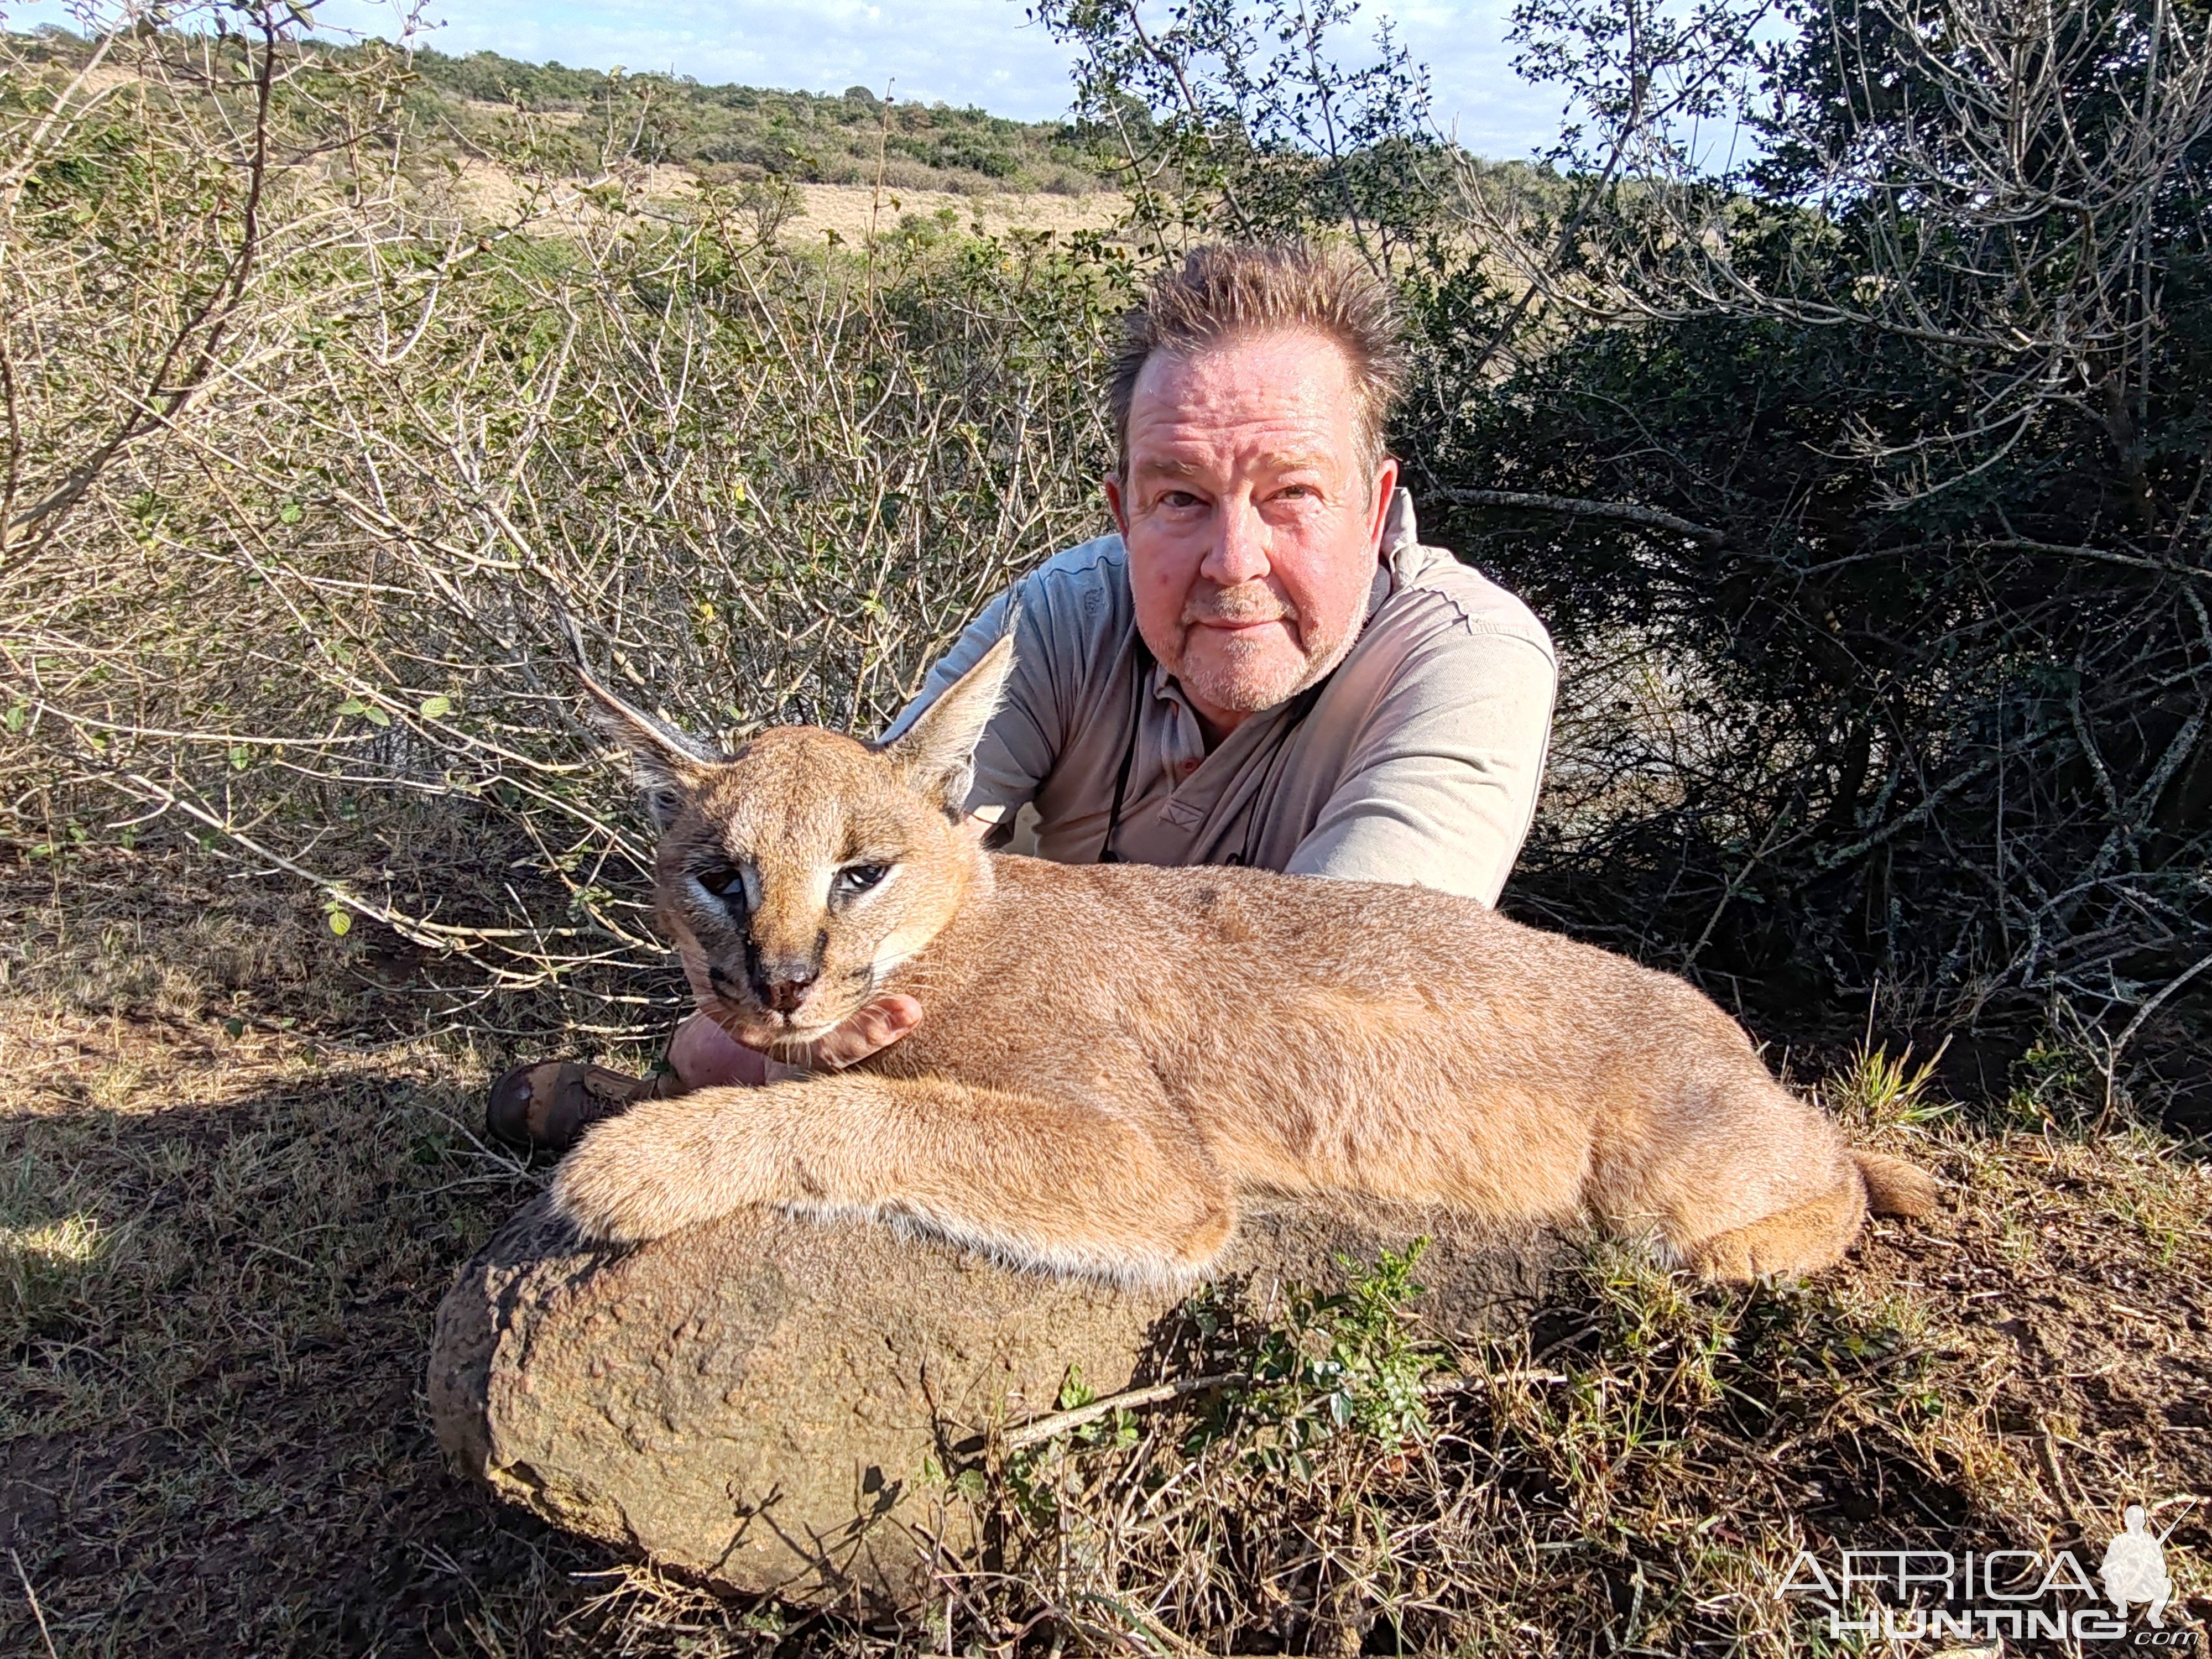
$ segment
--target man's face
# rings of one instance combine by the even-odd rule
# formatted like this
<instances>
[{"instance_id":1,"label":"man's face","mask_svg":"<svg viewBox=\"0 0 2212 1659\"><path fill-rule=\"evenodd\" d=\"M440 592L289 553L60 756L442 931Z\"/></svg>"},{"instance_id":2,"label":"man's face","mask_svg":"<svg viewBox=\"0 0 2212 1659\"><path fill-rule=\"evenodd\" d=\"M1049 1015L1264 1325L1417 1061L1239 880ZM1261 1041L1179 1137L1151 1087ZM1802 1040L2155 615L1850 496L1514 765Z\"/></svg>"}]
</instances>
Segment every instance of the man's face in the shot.
<instances>
[{"instance_id":1,"label":"man's face","mask_svg":"<svg viewBox=\"0 0 2212 1659\"><path fill-rule=\"evenodd\" d=\"M1321 678L1348 649L1364 611L1397 465L1389 460L1370 477L1361 461L1350 363L1328 337L1300 330L1247 337L1189 356L1153 355L1135 384L1128 422L1127 479L1109 478L1106 491L1127 548L1138 625L1145 641L1218 735Z\"/></svg>"}]
</instances>

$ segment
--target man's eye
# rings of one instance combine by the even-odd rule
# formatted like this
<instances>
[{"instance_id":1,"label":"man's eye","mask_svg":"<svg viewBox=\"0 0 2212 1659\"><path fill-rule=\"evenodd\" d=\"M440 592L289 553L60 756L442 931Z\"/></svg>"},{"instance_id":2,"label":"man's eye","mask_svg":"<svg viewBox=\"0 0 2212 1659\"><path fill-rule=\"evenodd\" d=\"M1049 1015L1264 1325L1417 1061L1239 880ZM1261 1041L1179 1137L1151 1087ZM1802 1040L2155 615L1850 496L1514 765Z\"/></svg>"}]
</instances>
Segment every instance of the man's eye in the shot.
<instances>
[{"instance_id":1,"label":"man's eye","mask_svg":"<svg viewBox=\"0 0 2212 1659\"><path fill-rule=\"evenodd\" d=\"M840 896L853 896L869 891L880 884L890 871L888 865L865 864L848 866L839 872L834 884Z\"/></svg>"},{"instance_id":2,"label":"man's eye","mask_svg":"<svg viewBox=\"0 0 2212 1659\"><path fill-rule=\"evenodd\" d=\"M743 892L743 878L741 871L732 866L718 866L697 872L694 878L705 890L717 897L725 898Z\"/></svg>"},{"instance_id":3,"label":"man's eye","mask_svg":"<svg viewBox=\"0 0 2212 1659\"><path fill-rule=\"evenodd\" d=\"M1178 510L1201 505L1199 498L1188 491L1172 490L1165 493L1160 499L1163 507Z\"/></svg>"}]
</instances>

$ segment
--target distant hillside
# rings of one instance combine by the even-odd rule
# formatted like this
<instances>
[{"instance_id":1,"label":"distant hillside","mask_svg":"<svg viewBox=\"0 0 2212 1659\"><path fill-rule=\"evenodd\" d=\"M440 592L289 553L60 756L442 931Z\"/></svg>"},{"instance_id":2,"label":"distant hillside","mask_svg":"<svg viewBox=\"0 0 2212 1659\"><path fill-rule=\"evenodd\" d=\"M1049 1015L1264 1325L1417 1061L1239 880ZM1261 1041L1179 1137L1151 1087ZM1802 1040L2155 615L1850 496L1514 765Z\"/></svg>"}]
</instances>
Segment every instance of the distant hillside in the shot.
<instances>
[{"instance_id":1,"label":"distant hillside","mask_svg":"<svg viewBox=\"0 0 2212 1659\"><path fill-rule=\"evenodd\" d=\"M510 151L517 124L527 123L530 148L543 163L589 176L619 161L682 167L717 182L757 181L775 174L796 183L860 185L882 181L891 188L975 195L1047 192L1075 198L1111 187L1090 165L1069 123L1006 120L976 108L883 100L863 86L835 94L702 83L685 76L530 64L486 51L459 58L417 46L411 56L416 77L410 103L429 133L443 129L463 142L498 139L492 148ZM16 40L30 59L82 64L90 51L88 41L51 24ZM311 41L308 46L341 61L394 49L377 40L354 46ZM219 58L235 52L225 41L213 48Z\"/></svg>"},{"instance_id":2,"label":"distant hillside","mask_svg":"<svg viewBox=\"0 0 2212 1659\"><path fill-rule=\"evenodd\" d=\"M414 55L420 93L464 133L517 109L568 119L550 125L577 149L576 162L586 167L609 148L637 161L686 166L709 178L755 180L773 173L802 183L872 183L881 157L884 182L895 187L980 194L1006 191L1084 194L1106 186L1087 167L1067 124L1019 122L992 116L979 109L882 100L862 86L833 95L698 82L688 77L532 64L486 52L459 58L420 48Z\"/></svg>"}]
</instances>

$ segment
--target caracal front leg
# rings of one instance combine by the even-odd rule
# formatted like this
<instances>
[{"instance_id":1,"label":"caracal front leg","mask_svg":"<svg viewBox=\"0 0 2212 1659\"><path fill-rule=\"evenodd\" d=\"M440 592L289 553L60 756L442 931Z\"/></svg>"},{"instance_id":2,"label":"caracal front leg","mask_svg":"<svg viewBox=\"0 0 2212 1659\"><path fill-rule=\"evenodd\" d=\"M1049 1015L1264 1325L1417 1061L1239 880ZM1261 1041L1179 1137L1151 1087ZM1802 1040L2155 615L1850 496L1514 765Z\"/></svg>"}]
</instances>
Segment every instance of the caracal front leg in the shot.
<instances>
[{"instance_id":1,"label":"caracal front leg","mask_svg":"<svg viewBox=\"0 0 2212 1659\"><path fill-rule=\"evenodd\" d=\"M592 1127L555 1176L553 1198L587 1238L627 1243L646 1242L752 1205L816 1213L907 1217L956 1240L1030 1264L1124 1279L1190 1275L1217 1257L1234 1226L1230 1191L1197 1144L1116 1102L983 1088L933 1077L911 1079L846 1072L755 1088L721 1088L640 1104Z\"/></svg>"}]
</instances>

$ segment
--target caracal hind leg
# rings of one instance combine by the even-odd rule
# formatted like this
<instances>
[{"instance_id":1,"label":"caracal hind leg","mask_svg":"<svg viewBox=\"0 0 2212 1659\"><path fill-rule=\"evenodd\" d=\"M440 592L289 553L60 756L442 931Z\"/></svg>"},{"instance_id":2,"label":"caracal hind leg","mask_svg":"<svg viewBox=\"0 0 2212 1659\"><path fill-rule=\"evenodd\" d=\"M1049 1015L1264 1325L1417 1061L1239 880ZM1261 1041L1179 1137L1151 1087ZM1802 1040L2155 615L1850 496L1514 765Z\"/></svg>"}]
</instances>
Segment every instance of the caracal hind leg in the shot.
<instances>
[{"instance_id":1,"label":"caracal hind leg","mask_svg":"<svg viewBox=\"0 0 2212 1659\"><path fill-rule=\"evenodd\" d=\"M1697 1240L1680 1251L1685 1260L1710 1278L1742 1280L1766 1273L1794 1276L1820 1270L1838 1261L1857 1237L1869 1214L1923 1216L1936 1206L1938 1190L1932 1178L1912 1164L1881 1154L1847 1149L1827 1189L1753 1221Z\"/></svg>"},{"instance_id":2,"label":"caracal hind leg","mask_svg":"<svg viewBox=\"0 0 2212 1659\"><path fill-rule=\"evenodd\" d=\"M813 1213L911 1218L956 1240L1026 1263L1125 1279L1194 1274L1217 1256L1233 1229L1234 1204L1200 1146L1173 1134L1171 1120L1103 1098L1062 1098L970 1085L940 1078L899 1079L853 1071L759 1087L719 1088L644 1104L594 1126L555 1176L553 1198L588 1239L641 1243L752 1205L769 1205Z\"/></svg>"},{"instance_id":3,"label":"caracal hind leg","mask_svg":"<svg viewBox=\"0 0 2212 1659\"><path fill-rule=\"evenodd\" d=\"M1768 1273L1795 1275L1826 1267L1841 1256L1865 1220L1867 1182L1839 1129L1832 1121L1771 1080L1731 1066L1689 1079L1626 1145L1616 1166L1608 1212L1624 1222L1654 1224L1672 1258L1710 1278L1741 1280Z\"/></svg>"},{"instance_id":4,"label":"caracal hind leg","mask_svg":"<svg viewBox=\"0 0 2212 1659\"><path fill-rule=\"evenodd\" d=\"M1765 1274L1799 1276L1829 1267L1840 1258L1860 1231L1866 1214L1863 1186L1854 1166L1846 1164L1847 1176L1826 1194L1746 1224L1698 1241L1680 1250L1686 1264L1709 1279L1744 1281Z\"/></svg>"}]
</instances>

